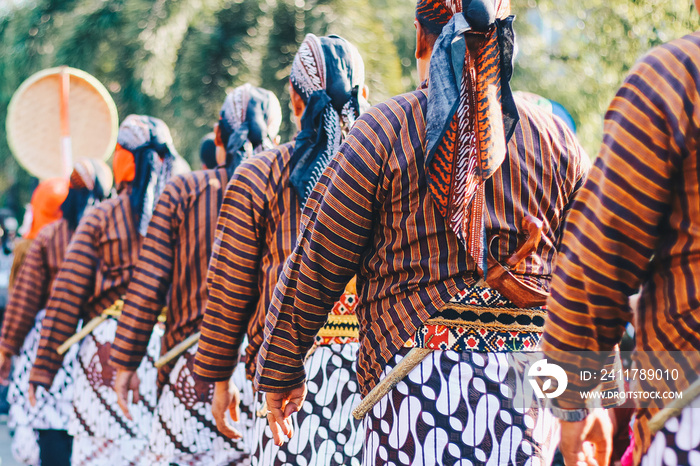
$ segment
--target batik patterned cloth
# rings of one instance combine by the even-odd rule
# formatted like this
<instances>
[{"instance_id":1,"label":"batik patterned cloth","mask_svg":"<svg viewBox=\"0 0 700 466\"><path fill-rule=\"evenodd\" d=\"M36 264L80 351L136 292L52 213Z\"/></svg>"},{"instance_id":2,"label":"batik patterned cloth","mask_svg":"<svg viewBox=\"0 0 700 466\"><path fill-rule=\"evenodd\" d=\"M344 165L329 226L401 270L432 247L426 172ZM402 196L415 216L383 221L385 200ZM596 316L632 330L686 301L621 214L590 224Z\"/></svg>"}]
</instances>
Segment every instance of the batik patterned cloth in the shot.
<instances>
[{"instance_id":1,"label":"batik patterned cloth","mask_svg":"<svg viewBox=\"0 0 700 466\"><path fill-rule=\"evenodd\" d=\"M74 437L71 459L71 464L79 466L151 466L150 457L144 454L143 446L143 442L132 439L130 440L116 441L110 439L93 437L82 435L78 435Z\"/></svg>"},{"instance_id":2,"label":"batik patterned cloth","mask_svg":"<svg viewBox=\"0 0 700 466\"><path fill-rule=\"evenodd\" d=\"M238 464L247 463L250 452L250 435L254 422L252 408L255 401L251 383L245 379L245 365L240 363L234 374L234 382L241 394L240 413L241 417L238 423L233 423L234 427L244 435L242 440L232 441L220 434L211 412L214 389L214 384L201 381L194 377L193 367L197 346L195 345L178 359L160 395L150 438L150 451L153 456L153 464L201 465Z\"/></svg>"},{"instance_id":3,"label":"batik patterned cloth","mask_svg":"<svg viewBox=\"0 0 700 466\"><path fill-rule=\"evenodd\" d=\"M38 446L34 429L41 429L66 430L73 414L72 399L73 401L74 365L78 351L77 346L69 351L63 361L63 366L59 369L49 392L42 387L36 387L37 404L34 408L30 405L27 397L29 382L29 374L35 359L41 332L41 323L46 311L42 310L36 316L34 327L28 333L20 350L19 355L15 358L12 378L8 391L8 401L11 405L8 425L16 431L12 447L13 455L17 460L29 464L38 464Z\"/></svg>"},{"instance_id":4,"label":"batik patterned cloth","mask_svg":"<svg viewBox=\"0 0 700 466\"><path fill-rule=\"evenodd\" d=\"M494 353L433 351L393 389L377 403L363 421L366 432L364 466L387 465L453 465L458 464L549 465L553 454L551 441L556 435L557 424L551 415L534 396L524 373L527 362L527 352ZM408 349L403 349L387 366L382 378L406 355Z\"/></svg>"},{"instance_id":5,"label":"batik patterned cloth","mask_svg":"<svg viewBox=\"0 0 700 466\"><path fill-rule=\"evenodd\" d=\"M334 35L319 38L313 34L307 34L294 58L290 74L290 83L305 105L301 120L301 131L297 134L294 153L290 162L292 169L290 176L290 182L297 192L302 207L305 203L328 163L332 159L343 140L345 135L358 117L363 106L360 100L360 90L364 85L364 63L357 49L345 39Z\"/></svg>"},{"instance_id":6,"label":"batik patterned cloth","mask_svg":"<svg viewBox=\"0 0 700 466\"><path fill-rule=\"evenodd\" d=\"M539 342L546 312L544 308L519 309L496 290L486 287L474 286L461 291L427 323L421 326L418 330L406 343L406 347L417 347L441 350L495 352L533 350Z\"/></svg>"},{"instance_id":7,"label":"batik patterned cloth","mask_svg":"<svg viewBox=\"0 0 700 466\"><path fill-rule=\"evenodd\" d=\"M75 369L74 365L78 351L77 347L70 349L63 361L63 365L57 373L50 390L46 390L42 387L36 387L37 406L33 407L29 404L27 396L29 384L29 374L36 356L45 311L43 310L37 314L34 327L30 330L14 363L13 377L8 392L8 399L13 411L21 410L25 414L25 423L34 429L66 430L72 415L73 386L75 374Z\"/></svg>"},{"instance_id":8,"label":"batik patterned cloth","mask_svg":"<svg viewBox=\"0 0 700 466\"><path fill-rule=\"evenodd\" d=\"M275 146L273 142L278 134L282 119L281 107L277 98L271 91L253 86L248 83L236 88L228 94L221 108L219 126L226 151L226 168L230 179L240 162L254 154L271 149Z\"/></svg>"},{"instance_id":9,"label":"batik patterned cloth","mask_svg":"<svg viewBox=\"0 0 700 466\"><path fill-rule=\"evenodd\" d=\"M147 355L137 370L140 383L141 401L128 407L134 420L128 420L118 406L116 393L113 388L117 370L109 364L110 347L115 335L117 324L116 320L109 318L82 341L78 355L78 366L76 370L73 405L75 416L69 426L69 433L86 448L78 447L78 454L93 459L80 464L127 464L145 456L157 398L156 381L157 373L154 363L160 352L160 340L163 332L158 326L154 331L148 346ZM120 452L118 457L109 457L116 451Z\"/></svg>"},{"instance_id":10,"label":"batik patterned cloth","mask_svg":"<svg viewBox=\"0 0 700 466\"><path fill-rule=\"evenodd\" d=\"M695 466L700 465L700 398L696 398L693 402L683 409L680 416L671 418L664 426L652 439L650 447L642 457L640 466L667 466L688 465Z\"/></svg>"},{"instance_id":11,"label":"batik patterned cloth","mask_svg":"<svg viewBox=\"0 0 700 466\"><path fill-rule=\"evenodd\" d=\"M364 436L362 424L351 415L352 411L360 402L359 388L356 379L356 357L359 346L358 342L340 345L318 346L306 362L305 367L308 375L307 383L308 392L301 410L292 416L294 436L280 448L274 445L272 434L265 417L257 419L254 437L258 442L254 447L251 463L254 466L337 466L341 465L359 466L362 459L362 447ZM256 411L261 406L257 402Z\"/></svg>"},{"instance_id":12,"label":"batik patterned cloth","mask_svg":"<svg viewBox=\"0 0 700 466\"><path fill-rule=\"evenodd\" d=\"M13 458L19 463L30 466L40 466L40 456L38 442L38 435L36 431L27 425L23 424L13 427L11 423L7 424L14 432L12 437L11 450ZM12 408L10 410L10 420L13 417Z\"/></svg>"}]
</instances>

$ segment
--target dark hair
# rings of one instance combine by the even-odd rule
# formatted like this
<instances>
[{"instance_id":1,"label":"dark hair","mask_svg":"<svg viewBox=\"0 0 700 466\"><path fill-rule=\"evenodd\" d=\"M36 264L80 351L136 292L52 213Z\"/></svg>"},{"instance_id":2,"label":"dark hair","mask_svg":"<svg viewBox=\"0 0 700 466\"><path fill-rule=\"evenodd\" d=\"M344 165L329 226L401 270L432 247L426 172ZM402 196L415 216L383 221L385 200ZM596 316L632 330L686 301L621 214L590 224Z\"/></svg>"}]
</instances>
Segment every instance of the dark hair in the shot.
<instances>
[{"instance_id":1,"label":"dark hair","mask_svg":"<svg viewBox=\"0 0 700 466\"><path fill-rule=\"evenodd\" d=\"M86 188L71 188L66 199L61 206L63 217L67 222L70 230L76 230L86 208L90 205L103 200L105 196L103 189L100 183L96 181L95 188L91 191Z\"/></svg>"},{"instance_id":2,"label":"dark hair","mask_svg":"<svg viewBox=\"0 0 700 466\"><path fill-rule=\"evenodd\" d=\"M213 169L217 167L216 155L216 151L215 136L213 132L209 133L203 137L200 143L200 159L203 165L207 169Z\"/></svg>"}]
</instances>

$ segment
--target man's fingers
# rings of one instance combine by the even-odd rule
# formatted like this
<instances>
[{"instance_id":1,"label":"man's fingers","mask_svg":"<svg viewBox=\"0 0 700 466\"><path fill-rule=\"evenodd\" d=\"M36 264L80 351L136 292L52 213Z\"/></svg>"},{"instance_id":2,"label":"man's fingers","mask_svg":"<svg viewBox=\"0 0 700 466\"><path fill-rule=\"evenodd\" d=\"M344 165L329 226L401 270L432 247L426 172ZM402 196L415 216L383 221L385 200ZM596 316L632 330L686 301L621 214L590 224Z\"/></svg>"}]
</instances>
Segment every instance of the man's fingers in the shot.
<instances>
[{"instance_id":1,"label":"man's fingers","mask_svg":"<svg viewBox=\"0 0 700 466\"><path fill-rule=\"evenodd\" d=\"M30 404L32 407L36 407L36 402L37 404L36 397L36 392L35 394L36 389L35 385L31 384L30 383L28 390L28 397Z\"/></svg>"},{"instance_id":2,"label":"man's fingers","mask_svg":"<svg viewBox=\"0 0 700 466\"><path fill-rule=\"evenodd\" d=\"M9 379L12 365L11 356L7 355L3 353L4 354L0 354L0 384L5 385L9 384Z\"/></svg>"},{"instance_id":3,"label":"man's fingers","mask_svg":"<svg viewBox=\"0 0 700 466\"><path fill-rule=\"evenodd\" d=\"M286 405L285 410L285 419L289 418L292 414L297 412L300 410L299 409L298 405L294 402L290 402Z\"/></svg>"},{"instance_id":4,"label":"man's fingers","mask_svg":"<svg viewBox=\"0 0 700 466\"><path fill-rule=\"evenodd\" d=\"M590 442L584 442L583 447L583 454L585 459L584 463L588 466L598 466L601 464L606 465L608 462L601 463L596 459L597 454L596 450L597 450L596 446Z\"/></svg>"},{"instance_id":5,"label":"man's fingers","mask_svg":"<svg viewBox=\"0 0 700 466\"><path fill-rule=\"evenodd\" d=\"M132 403L137 403L141 400L140 391L140 381L137 374L134 372L131 376L129 382L129 388L132 392Z\"/></svg>"},{"instance_id":6,"label":"man's fingers","mask_svg":"<svg viewBox=\"0 0 700 466\"><path fill-rule=\"evenodd\" d=\"M126 387L120 386L115 387L115 391L117 395L118 404L124 415L128 420L133 420L129 410L128 403L128 391Z\"/></svg>"},{"instance_id":7,"label":"man's fingers","mask_svg":"<svg viewBox=\"0 0 700 466\"><path fill-rule=\"evenodd\" d=\"M238 403L234 404L232 403L229 407L229 413L231 417L234 422L239 422L240 420L240 409Z\"/></svg>"},{"instance_id":8,"label":"man's fingers","mask_svg":"<svg viewBox=\"0 0 700 466\"><path fill-rule=\"evenodd\" d=\"M283 411L279 408L270 408L270 413L273 417L277 425L279 426L282 433L289 438L291 438L293 433L291 426L291 422L286 422L290 416L286 416Z\"/></svg>"},{"instance_id":9,"label":"man's fingers","mask_svg":"<svg viewBox=\"0 0 700 466\"><path fill-rule=\"evenodd\" d=\"M238 439L242 438L242 435L226 420L224 416L221 416L217 418L215 417L216 426L220 433L230 439Z\"/></svg>"},{"instance_id":10,"label":"man's fingers","mask_svg":"<svg viewBox=\"0 0 700 466\"><path fill-rule=\"evenodd\" d=\"M274 444L281 447L284 443L283 437L283 433L280 425L277 421L276 417L270 412L269 412L267 416L268 422L273 436Z\"/></svg>"},{"instance_id":11,"label":"man's fingers","mask_svg":"<svg viewBox=\"0 0 700 466\"><path fill-rule=\"evenodd\" d=\"M238 423L240 419L240 393L237 388L234 388L232 395L233 395L231 402L229 406L229 412L233 421Z\"/></svg>"}]
</instances>

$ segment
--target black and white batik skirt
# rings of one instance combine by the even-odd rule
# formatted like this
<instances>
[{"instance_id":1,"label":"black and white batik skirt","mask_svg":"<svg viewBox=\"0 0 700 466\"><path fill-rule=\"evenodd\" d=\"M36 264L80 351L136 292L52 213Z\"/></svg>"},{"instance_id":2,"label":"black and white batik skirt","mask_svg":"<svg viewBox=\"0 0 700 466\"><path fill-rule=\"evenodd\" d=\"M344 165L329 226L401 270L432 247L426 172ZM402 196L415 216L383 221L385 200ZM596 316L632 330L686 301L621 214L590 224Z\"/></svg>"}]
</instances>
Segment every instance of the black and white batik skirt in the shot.
<instances>
[{"instance_id":1,"label":"black and white batik skirt","mask_svg":"<svg viewBox=\"0 0 700 466\"><path fill-rule=\"evenodd\" d=\"M8 401L11 405L8 425L15 430L12 446L13 456L19 461L26 464L38 464L40 458L35 430L67 430L73 413L72 401L73 397L75 364L78 348L71 348L65 355L62 367L58 370L50 391L38 386L36 393L37 403L35 407L30 406L27 396L30 372L36 358L45 310L41 310L36 316L34 325L27 335L18 356L14 359L14 368L8 392Z\"/></svg>"},{"instance_id":2,"label":"black and white batik skirt","mask_svg":"<svg viewBox=\"0 0 700 466\"><path fill-rule=\"evenodd\" d=\"M551 414L533 394L523 369L527 362L518 360L520 353L484 353L434 350L393 389L377 403L364 419L366 435L363 466L400 465L550 465L553 453L553 441L557 435L557 424ZM403 349L386 366L383 377L406 355L408 349Z\"/></svg>"},{"instance_id":3,"label":"black and white batik skirt","mask_svg":"<svg viewBox=\"0 0 700 466\"><path fill-rule=\"evenodd\" d=\"M231 423L244 435L242 440L231 440L219 433L211 412L214 389L214 384L204 382L194 377L193 365L198 345L195 345L179 357L159 398L150 439L150 447L154 465L165 465L176 464L182 466L248 464L250 452L250 434L253 424L253 410L254 397L251 383L246 380L244 364L239 364L233 376L234 382L241 392L240 418L238 423Z\"/></svg>"},{"instance_id":4,"label":"black and white batik skirt","mask_svg":"<svg viewBox=\"0 0 700 466\"><path fill-rule=\"evenodd\" d=\"M539 341L546 312L543 308L520 309L493 289L475 286L461 291L423 326L387 364L380 378L384 378L413 347L431 349L431 353L369 411L364 421L366 435L363 466L404 465L515 465L548 466L551 462L558 433L558 424L541 400L537 399L525 373L536 357L534 351Z\"/></svg>"},{"instance_id":5,"label":"black and white batik skirt","mask_svg":"<svg viewBox=\"0 0 700 466\"><path fill-rule=\"evenodd\" d=\"M318 346L305 363L308 393L301 410L292 416L294 435L280 448L274 444L272 434L265 417L257 419L254 436L255 442L251 463L256 466L360 466L362 458L362 447L364 436L362 425L350 414L360 401L359 389L356 377L356 360L359 343L349 343ZM262 405L258 400L257 407Z\"/></svg>"},{"instance_id":6,"label":"black and white batik skirt","mask_svg":"<svg viewBox=\"0 0 700 466\"><path fill-rule=\"evenodd\" d=\"M81 342L77 360L73 405L75 416L69 426L69 433L74 436L72 463L83 465L115 465L150 464L150 455L148 455L148 439L152 428L153 414L156 406L157 390L156 385L157 373L154 364L160 353L160 341L163 333L159 326L155 327L149 342L146 355L137 370L140 383L140 401L129 405L132 420L127 419L119 407L114 386L116 371L109 363L111 345L115 337L117 321L109 317Z\"/></svg>"},{"instance_id":7,"label":"black and white batik skirt","mask_svg":"<svg viewBox=\"0 0 700 466\"><path fill-rule=\"evenodd\" d=\"M678 466L683 465L700 466L700 398L697 398L682 410L680 416L672 418L666 422L663 428L653 437L651 445L641 459L641 466Z\"/></svg>"}]
</instances>

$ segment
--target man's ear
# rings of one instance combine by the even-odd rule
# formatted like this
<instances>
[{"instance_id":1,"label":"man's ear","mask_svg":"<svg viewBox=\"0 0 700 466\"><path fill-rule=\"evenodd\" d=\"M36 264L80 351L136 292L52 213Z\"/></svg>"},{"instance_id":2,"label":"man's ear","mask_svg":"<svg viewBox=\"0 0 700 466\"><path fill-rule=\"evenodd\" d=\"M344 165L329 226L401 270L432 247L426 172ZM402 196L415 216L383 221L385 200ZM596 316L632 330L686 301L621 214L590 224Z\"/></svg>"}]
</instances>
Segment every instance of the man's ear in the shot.
<instances>
[{"instance_id":1,"label":"man's ear","mask_svg":"<svg viewBox=\"0 0 700 466\"><path fill-rule=\"evenodd\" d=\"M305 105L303 100L301 96L297 93L293 86L290 85L290 94L293 112L296 118L301 118L302 115L305 109Z\"/></svg>"},{"instance_id":2,"label":"man's ear","mask_svg":"<svg viewBox=\"0 0 700 466\"><path fill-rule=\"evenodd\" d=\"M215 145L220 147L224 147L224 146L221 135L221 130L218 122L214 126L214 132L215 136L214 141Z\"/></svg>"},{"instance_id":3,"label":"man's ear","mask_svg":"<svg viewBox=\"0 0 700 466\"><path fill-rule=\"evenodd\" d=\"M430 35L417 19L413 21L416 29L416 42L415 59L427 59L432 51L432 43Z\"/></svg>"}]
</instances>

